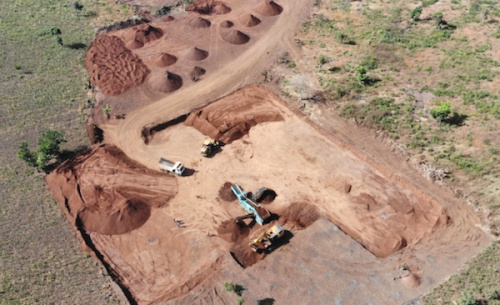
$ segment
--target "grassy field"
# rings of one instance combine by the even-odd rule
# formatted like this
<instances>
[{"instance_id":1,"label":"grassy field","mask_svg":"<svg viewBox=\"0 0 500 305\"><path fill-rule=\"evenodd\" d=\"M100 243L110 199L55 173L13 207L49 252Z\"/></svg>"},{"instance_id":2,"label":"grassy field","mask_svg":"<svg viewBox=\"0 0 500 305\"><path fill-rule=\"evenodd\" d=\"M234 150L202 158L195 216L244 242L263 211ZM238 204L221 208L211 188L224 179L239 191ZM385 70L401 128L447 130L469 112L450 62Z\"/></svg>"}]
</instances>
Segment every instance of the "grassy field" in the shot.
<instances>
[{"instance_id":1,"label":"grassy field","mask_svg":"<svg viewBox=\"0 0 500 305\"><path fill-rule=\"evenodd\" d=\"M16 154L21 140L27 140L34 149L43 130L52 129L64 131L68 141L63 145L63 149L73 150L89 144L85 131L85 124L80 110L87 101L86 88L87 75L83 65L83 56L94 35L93 24L110 22L130 17L131 13L127 7L113 7L105 2L86 1L18 0L5 0L0 11L0 39L3 43L0 53L0 95L2 99L0 106L0 121L4 123L0 131L2 140L0 159L0 234L2 238L0 249L0 304L112 304L117 302L112 291L109 278L103 275L101 269L92 258L81 252L74 233L46 188L41 175L18 160Z\"/></svg>"},{"instance_id":2,"label":"grassy field","mask_svg":"<svg viewBox=\"0 0 500 305\"><path fill-rule=\"evenodd\" d=\"M305 54L300 63L311 68L324 92L327 104L336 109L338 114L347 119L354 119L358 124L386 132L410 159L438 181L451 187L477 210L487 225L487 229L493 235L500 236L500 206L498 197L500 193L500 86L500 25L500 4L496 1L434 0L412 1L367 1L317 0L310 19L304 23L296 38ZM450 280L425 297L425 304L453 304L454 300L462 304L500 304L499 246L497 242L465 267L463 272L453 276ZM301 90L294 90L285 79L283 88L291 95L299 95ZM293 79L301 73L288 63ZM461 295L464 290L468 295Z\"/></svg>"}]
</instances>

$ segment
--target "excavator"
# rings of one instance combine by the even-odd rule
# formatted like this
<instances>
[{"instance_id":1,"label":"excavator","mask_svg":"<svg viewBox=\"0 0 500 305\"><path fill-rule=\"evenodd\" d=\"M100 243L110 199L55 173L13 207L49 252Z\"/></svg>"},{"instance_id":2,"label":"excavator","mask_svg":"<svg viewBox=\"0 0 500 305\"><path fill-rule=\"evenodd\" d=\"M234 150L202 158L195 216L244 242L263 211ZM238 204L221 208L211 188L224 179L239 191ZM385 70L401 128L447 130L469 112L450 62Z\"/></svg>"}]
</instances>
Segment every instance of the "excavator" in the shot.
<instances>
[{"instance_id":1,"label":"excavator","mask_svg":"<svg viewBox=\"0 0 500 305\"><path fill-rule=\"evenodd\" d=\"M260 252L270 249L268 248L274 244L277 240L284 236L285 231L280 225L276 224L267 230L249 243L249 247L250 246L254 252Z\"/></svg>"}]
</instances>

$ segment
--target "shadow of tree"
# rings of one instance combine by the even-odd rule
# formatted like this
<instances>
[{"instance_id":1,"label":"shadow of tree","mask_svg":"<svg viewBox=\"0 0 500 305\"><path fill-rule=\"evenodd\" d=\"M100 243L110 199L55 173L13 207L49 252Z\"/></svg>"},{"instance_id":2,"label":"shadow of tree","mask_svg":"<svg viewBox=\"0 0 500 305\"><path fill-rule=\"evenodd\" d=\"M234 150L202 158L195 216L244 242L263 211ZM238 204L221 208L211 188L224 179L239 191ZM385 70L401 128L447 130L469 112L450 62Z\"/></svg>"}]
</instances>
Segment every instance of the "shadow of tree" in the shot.
<instances>
[{"instance_id":1,"label":"shadow of tree","mask_svg":"<svg viewBox=\"0 0 500 305\"><path fill-rule=\"evenodd\" d=\"M469 117L465 114L459 114L455 112L451 116L447 118L442 120L442 122L451 125L460 126L464 125L465 120Z\"/></svg>"},{"instance_id":2,"label":"shadow of tree","mask_svg":"<svg viewBox=\"0 0 500 305\"><path fill-rule=\"evenodd\" d=\"M275 299L271 298L264 298L266 299L258 300L257 303L259 305L273 305L275 301Z\"/></svg>"},{"instance_id":3,"label":"shadow of tree","mask_svg":"<svg viewBox=\"0 0 500 305\"><path fill-rule=\"evenodd\" d=\"M74 43L70 44L66 44L65 46L71 49L77 50L82 49L88 48L87 47L87 45L83 43Z\"/></svg>"}]
</instances>

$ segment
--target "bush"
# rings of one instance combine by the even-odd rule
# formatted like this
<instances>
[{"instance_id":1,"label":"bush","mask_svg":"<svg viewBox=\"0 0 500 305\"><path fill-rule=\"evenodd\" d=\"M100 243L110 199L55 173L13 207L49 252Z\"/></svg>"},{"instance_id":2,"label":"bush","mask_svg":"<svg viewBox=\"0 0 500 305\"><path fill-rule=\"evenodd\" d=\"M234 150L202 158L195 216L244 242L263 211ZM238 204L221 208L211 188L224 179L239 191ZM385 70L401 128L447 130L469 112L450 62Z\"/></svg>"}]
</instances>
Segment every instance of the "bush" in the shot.
<instances>
[{"instance_id":1,"label":"bush","mask_svg":"<svg viewBox=\"0 0 500 305\"><path fill-rule=\"evenodd\" d=\"M225 283L224 284L224 288L226 291L233 292L239 296L241 296L243 292L245 289L242 285L238 284L235 284L231 282L227 282Z\"/></svg>"},{"instance_id":2,"label":"bush","mask_svg":"<svg viewBox=\"0 0 500 305\"><path fill-rule=\"evenodd\" d=\"M418 20L421 14L423 9L422 10L422 6L420 6L416 7L413 11L412 9L410 16L412 20Z\"/></svg>"},{"instance_id":3,"label":"bush","mask_svg":"<svg viewBox=\"0 0 500 305\"><path fill-rule=\"evenodd\" d=\"M462 294L462 298L459 299L457 303L459 305L475 305L476 303L476 302L472 294L473 293L467 292L469 291L464 291Z\"/></svg>"},{"instance_id":4,"label":"bush","mask_svg":"<svg viewBox=\"0 0 500 305\"><path fill-rule=\"evenodd\" d=\"M20 145L20 149L17 154L18 158L26 162L27 165L39 168L44 169L49 161L54 158L59 158L60 154L60 144L66 141L63 133L59 131L47 130L39 137L38 142L39 146L36 151L31 151L28 147L28 143L24 140Z\"/></svg>"},{"instance_id":5,"label":"bush","mask_svg":"<svg viewBox=\"0 0 500 305\"><path fill-rule=\"evenodd\" d=\"M448 102L438 102L437 104L439 107L430 110L430 114L436 119L440 122L441 122L447 118L448 118L451 113L451 104Z\"/></svg>"}]
</instances>

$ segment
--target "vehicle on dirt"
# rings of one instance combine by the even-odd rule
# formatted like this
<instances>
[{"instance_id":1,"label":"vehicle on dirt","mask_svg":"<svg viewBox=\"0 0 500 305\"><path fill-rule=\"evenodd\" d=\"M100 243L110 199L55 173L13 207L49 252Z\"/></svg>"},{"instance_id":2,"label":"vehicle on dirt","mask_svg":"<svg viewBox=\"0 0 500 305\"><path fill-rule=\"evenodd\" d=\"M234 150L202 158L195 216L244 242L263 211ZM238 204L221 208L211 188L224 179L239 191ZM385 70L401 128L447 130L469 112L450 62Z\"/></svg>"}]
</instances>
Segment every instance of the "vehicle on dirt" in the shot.
<instances>
[{"instance_id":1,"label":"vehicle on dirt","mask_svg":"<svg viewBox=\"0 0 500 305\"><path fill-rule=\"evenodd\" d=\"M214 154L216 150L221 144L219 141L212 139L207 139L209 140L205 140L203 144L201 149L200 154L205 157L208 157Z\"/></svg>"},{"instance_id":2,"label":"vehicle on dirt","mask_svg":"<svg viewBox=\"0 0 500 305\"><path fill-rule=\"evenodd\" d=\"M244 191L239 184L232 184L231 189L238 199L241 206L249 213L253 214L256 222L261 225L265 224L265 223L269 222L272 216L268 210L264 208L257 202L252 199L247 192Z\"/></svg>"},{"instance_id":3,"label":"vehicle on dirt","mask_svg":"<svg viewBox=\"0 0 500 305\"><path fill-rule=\"evenodd\" d=\"M167 160L161 157L158 163L159 169L164 172L168 172L173 173L179 176L183 175L185 170L185 166L180 162L178 161L174 163L174 162Z\"/></svg>"},{"instance_id":4,"label":"vehicle on dirt","mask_svg":"<svg viewBox=\"0 0 500 305\"><path fill-rule=\"evenodd\" d=\"M254 252L260 252L270 250L270 247L279 239L284 236L285 231L279 224L273 226L260 235L255 239L250 242L249 245Z\"/></svg>"}]
</instances>

